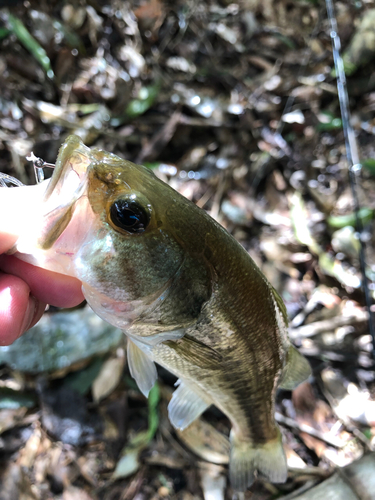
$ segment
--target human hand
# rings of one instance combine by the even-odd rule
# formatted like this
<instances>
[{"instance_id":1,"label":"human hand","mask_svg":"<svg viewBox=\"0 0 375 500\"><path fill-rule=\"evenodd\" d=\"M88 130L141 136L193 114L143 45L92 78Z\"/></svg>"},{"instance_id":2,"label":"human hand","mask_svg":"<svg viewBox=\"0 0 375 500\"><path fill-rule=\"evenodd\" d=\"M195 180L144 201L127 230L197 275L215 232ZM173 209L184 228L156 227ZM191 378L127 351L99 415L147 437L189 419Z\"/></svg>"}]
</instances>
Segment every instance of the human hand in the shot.
<instances>
[{"instance_id":1,"label":"human hand","mask_svg":"<svg viewBox=\"0 0 375 500\"><path fill-rule=\"evenodd\" d=\"M9 255L4 255L15 243L16 237L0 231L0 345L9 345L30 328L37 323L44 311L47 303L59 307L74 307L84 300L81 289L81 284L78 279L38 268Z\"/></svg>"}]
</instances>

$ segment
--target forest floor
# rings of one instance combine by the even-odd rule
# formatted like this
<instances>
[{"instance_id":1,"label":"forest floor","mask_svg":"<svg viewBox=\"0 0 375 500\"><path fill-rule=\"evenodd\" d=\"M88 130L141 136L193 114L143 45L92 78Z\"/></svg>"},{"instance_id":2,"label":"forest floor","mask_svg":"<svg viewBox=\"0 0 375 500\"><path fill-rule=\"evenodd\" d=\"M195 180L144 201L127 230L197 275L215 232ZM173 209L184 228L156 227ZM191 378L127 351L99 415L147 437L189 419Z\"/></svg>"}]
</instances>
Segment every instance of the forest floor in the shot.
<instances>
[{"instance_id":1,"label":"forest floor","mask_svg":"<svg viewBox=\"0 0 375 500\"><path fill-rule=\"evenodd\" d=\"M32 1L0 3L0 36L0 170L28 184L35 182L33 168L25 158L31 152L53 164L61 144L70 133L78 134L87 145L101 148L146 166L220 222L245 248L283 298L290 318L290 338L312 365L313 376L294 391L278 391L276 417L281 428L290 471L287 483L275 486L259 479L240 499L313 498L299 496L375 449L375 370L359 258L359 241L334 69L329 23L324 3L319 1L263 0L226 1L98 0L65 1ZM164 369L149 401L142 396L128 373L123 337L93 316L86 308L64 313L50 309L39 326L9 347L0 347L0 499L125 500L135 499L220 500L234 498L228 481L226 437L231 429L225 416L213 407L184 433L172 430L166 411L174 380ZM349 103L362 167L356 174L369 294L374 299L375 265L373 219L375 204L375 5L373 1L337 1L335 7L348 81ZM355 496L333 498L375 499L375 490L352 486Z\"/></svg>"}]
</instances>

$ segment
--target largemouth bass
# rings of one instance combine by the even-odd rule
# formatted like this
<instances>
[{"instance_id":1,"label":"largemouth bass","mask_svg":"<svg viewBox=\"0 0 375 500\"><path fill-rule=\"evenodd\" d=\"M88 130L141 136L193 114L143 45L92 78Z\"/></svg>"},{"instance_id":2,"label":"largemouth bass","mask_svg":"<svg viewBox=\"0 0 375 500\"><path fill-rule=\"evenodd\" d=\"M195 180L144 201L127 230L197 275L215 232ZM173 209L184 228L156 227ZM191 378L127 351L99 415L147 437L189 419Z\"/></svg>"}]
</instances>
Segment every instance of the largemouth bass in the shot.
<instances>
[{"instance_id":1,"label":"largemouth bass","mask_svg":"<svg viewBox=\"0 0 375 500\"><path fill-rule=\"evenodd\" d=\"M258 474L273 482L284 482L288 475L280 431L274 419L275 394L278 387L292 389L310 375L310 366L288 340L286 310L281 298L244 249L229 233L207 214L156 177L150 170L103 151L86 147L77 136L70 136L60 149L52 179L35 186L9 189L26 209L12 227L19 237L13 251L19 257L37 266L79 278L88 303L100 317L124 331L128 339L128 362L130 371L142 392L147 396L157 377L155 362L178 376L177 386L168 408L170 421L178 429L185 429L212 404L217 406L231 421L230 479L234 490L244 490L251 485Z\"/></svg>"}]
</instances>

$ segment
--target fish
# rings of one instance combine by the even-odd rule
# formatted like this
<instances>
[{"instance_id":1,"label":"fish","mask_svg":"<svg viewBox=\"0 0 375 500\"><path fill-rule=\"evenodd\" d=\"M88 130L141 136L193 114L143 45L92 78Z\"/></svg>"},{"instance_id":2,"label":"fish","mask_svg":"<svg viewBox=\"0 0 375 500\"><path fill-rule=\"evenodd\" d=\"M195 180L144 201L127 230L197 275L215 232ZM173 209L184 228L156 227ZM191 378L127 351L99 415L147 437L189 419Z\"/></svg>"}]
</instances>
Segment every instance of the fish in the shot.
<instances>
[{"instance_id":1,"label":"fish","mask_svg":"<svg viewBox=\"0 0 375 500\"><path fill-rule=\"evenodd\" d=\"M70 135L60 148L52 178L36 185L9 189L13 197L17 195L20 217L11 225L19 238L10 253L34 265L78 278L82 283L82 291L88 303L99 316L124 332L127 337L127 356L129 369L141 392L147 397L157 378L155 363L167 369L178 378L168 409L169 419L176 429L184 430L212 405L220 409L231 422L230 441L229 474L233 490L244 491L260 476L271 482L281 483L287 480L287 466L280 430L275 420L275 398L278 387L291 390L311 375L309 363L289 341L287 329L288 320L285 306L280 296L253 261L249 254L225 229L205 212L154 175L150 169L130 162L106 151L85 146L79 137Z\"/></svg>"}]
</instances>

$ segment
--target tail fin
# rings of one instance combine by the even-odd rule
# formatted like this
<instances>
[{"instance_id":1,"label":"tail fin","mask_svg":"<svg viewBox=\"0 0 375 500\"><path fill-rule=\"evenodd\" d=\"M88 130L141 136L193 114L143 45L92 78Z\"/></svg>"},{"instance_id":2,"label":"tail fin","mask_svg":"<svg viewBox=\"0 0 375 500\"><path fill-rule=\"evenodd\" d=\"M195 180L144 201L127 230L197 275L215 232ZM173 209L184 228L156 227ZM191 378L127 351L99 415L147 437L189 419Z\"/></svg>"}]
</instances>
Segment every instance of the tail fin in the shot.
<instances>
[{"instance_id":1,"label":"tail fin","mask_svg":"<svg viewBox=\"0 0 375 500\"><path fill-rule=\"evenodd\" d=\"M234 490L239 491L244 491L252 485L257 473L273 483L284 483L287 478L287 466L286 459L282 445L282 438L278 428L278 436L273 440L261 445L254 445L248 441L238 440L232 429L230 438L231 442L230 462L229 471L231 484Z\"/></svg>"}]
</instances>

